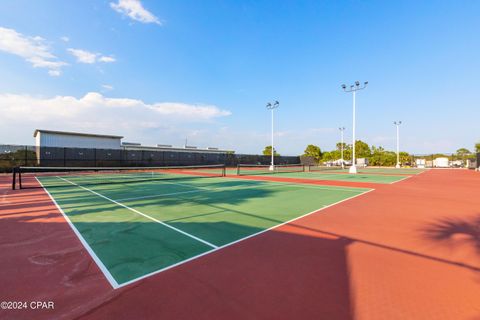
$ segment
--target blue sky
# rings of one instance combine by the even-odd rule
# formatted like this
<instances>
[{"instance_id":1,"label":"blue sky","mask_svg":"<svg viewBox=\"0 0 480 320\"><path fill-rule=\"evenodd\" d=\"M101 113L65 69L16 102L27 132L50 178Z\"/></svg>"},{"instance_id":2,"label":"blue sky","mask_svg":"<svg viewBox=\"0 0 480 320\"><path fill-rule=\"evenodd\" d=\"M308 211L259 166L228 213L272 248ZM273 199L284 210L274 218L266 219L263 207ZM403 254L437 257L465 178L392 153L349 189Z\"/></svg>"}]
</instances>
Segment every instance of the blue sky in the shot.
<instances>
[{"instance_id":1,"label":"blue sky","mask_svg":"<svg viewBox=\"0 0 480 320\"><path fill-rule=\"evenodd\" d=\"M332 149L340 137L338 126L346 126L346 140L351 141L351 95L342 92L340 84L369 80L369 86L358 94L357 137L371 144L393 150L395 146L394 120L401 120L401 149L415 153L452 152L461 147L473 148L473 144L480 140L478 125L480 111L475 81L480 73L480 1L155 1L151 0L65 1L39 1L3 0L0 13L0 143L34 144L32 133L35 128L116 134L125 135L125 141L182 145L187 136L191 145L221 147L247 153L258 153L269 143L270 115L265 108L267 101L280 100L280 106L276 113L276 130L277 150L282 154L301 154L307 144L317 144L324 150Z\"/></svg>"}]
</instances>

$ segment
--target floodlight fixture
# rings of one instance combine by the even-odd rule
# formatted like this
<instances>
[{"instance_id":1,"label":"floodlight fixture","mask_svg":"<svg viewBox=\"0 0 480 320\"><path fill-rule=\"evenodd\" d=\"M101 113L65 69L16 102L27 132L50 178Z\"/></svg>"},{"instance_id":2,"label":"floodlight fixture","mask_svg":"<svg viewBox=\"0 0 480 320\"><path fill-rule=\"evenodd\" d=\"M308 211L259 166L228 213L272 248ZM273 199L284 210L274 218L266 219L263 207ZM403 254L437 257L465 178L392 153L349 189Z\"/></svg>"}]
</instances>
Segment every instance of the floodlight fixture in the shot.
<instances>
[{"instance_id":1,"label":"floodlight fixture","mask_svg":"<svg viewBox=\"0 0 480 320\"><path fill-rule=\"evenodd\" d=\"M352 137L353 142L352 151L352 165L349 170L350 173L357 173L356 165L355 150L355 144L356 140L355 136L356 130L355 131L356 125L356 91L365 89L368 84L368 81L364 81L363 85L360 85L360 81L355 81L354 85L350 85L350 89L347 89L346 85L342 84L342 88L346 93L352 92L353 96L353 116Z\"/></svg>"}]
</instances>

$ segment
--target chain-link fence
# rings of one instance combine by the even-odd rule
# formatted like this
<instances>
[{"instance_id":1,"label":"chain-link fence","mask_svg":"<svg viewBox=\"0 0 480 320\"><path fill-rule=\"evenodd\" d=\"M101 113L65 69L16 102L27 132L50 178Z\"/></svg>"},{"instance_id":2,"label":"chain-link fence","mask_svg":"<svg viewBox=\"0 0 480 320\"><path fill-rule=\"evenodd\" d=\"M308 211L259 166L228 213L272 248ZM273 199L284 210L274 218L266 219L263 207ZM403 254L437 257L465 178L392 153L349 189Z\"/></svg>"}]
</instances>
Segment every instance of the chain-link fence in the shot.
<instances>
[{"instance_id":1,"label":"chain-link fence","mask_svg":"<svg viewBox=\"0 0 480 320\"><path fill-rule=\"evenodd\" d=\"M13 145L0 145L0 172L11 172L14 167L21 166L66 167L131 167L167 166L205 165L212 164L224 164L228 166L235 166L239 164L269 164L271 160L270 156L241 154L193 151L147 150L112 149L75 148L63 147L44 147ZM299 157L291 156L279 156L275 157L275 164L295 164L300 162Z\"/></svg>"}]
</instances>

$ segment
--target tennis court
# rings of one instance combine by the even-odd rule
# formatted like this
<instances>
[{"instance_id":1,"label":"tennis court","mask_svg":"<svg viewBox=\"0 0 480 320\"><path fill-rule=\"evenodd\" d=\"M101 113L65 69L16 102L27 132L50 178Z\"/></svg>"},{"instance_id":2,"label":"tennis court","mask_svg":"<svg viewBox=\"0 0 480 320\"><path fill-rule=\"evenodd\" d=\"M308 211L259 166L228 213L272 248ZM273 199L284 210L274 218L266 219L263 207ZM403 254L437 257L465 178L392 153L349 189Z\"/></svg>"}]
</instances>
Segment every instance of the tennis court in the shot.
<instances>
[{"instance_id":1,"label":"tennis court","mask_svg":"<svg viewBox=\"0 0 480 320\"><path fill-rule=\"evenodd\" d=\"M167 179L154 179L159 172L150 173L143 171L134 175L125 173L60 173L39 175L35 178L46 190L113 287L117 288L220 249L331 205L365 193L371 189L307 185L260 181L251 181L208 175L200 175L196 169L192 175L182 172L176 180L171 172Z\"/></svg>"},{"instance_id":2,"label":"tennis court","mask_svg":"<svg viewBox=\"0 0 480 320\"><path fill-rule=\"evenodd\" d=\"M385 184L391 184L405 179L422 171L416 170L409 174L408 173L410 169L405 169L398 171L394 168L365 168L359 169L359 173L355 174L349 174L347 169L342 169L339 167L323 167L311 166L309 167L301 165L277 165L274 172L270 171L268 165L239 165L237 170L226 171L231 174L244 175L248 175L279 176L287 178L300 179L325 180L352 182L359 182Z\"/></svg>"}]
</instances>

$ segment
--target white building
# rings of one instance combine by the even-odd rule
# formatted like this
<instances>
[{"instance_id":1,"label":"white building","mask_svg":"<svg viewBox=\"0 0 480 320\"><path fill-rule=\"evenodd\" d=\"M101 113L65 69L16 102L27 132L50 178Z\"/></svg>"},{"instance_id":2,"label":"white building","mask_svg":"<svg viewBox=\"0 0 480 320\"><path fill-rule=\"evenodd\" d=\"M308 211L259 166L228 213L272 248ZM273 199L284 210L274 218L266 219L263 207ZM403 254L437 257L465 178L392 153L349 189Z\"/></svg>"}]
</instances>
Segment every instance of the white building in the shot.
<instances>
[{"instance_id":1,"label":"white building","mask_svg":"<svg viewBox=\"0 0 480 320\"><path fill-rule=\"evenodd\" d=\"M82 148L111 149L121 149L122 147L121 140L123 136L93 134L85 133L69 132L46 130L36 129L33 135L35 139L37 147L59 147Z\"/></svg>"},{"instance_id":2,"label":"white building","mask_svg":"<svg viewBox=\"0 0 480 320\"><path fill-rule=\"evenodd\" d=\"M416 167L419 168L425 168L426 166L426 159L416 159Z\"/></svg>"},{"instance_id":3,"label":"white building","mask_svg":"<svg viewBox=\"0 0 480 320\"><path fill-rule=\"evenodd\" d=\"M357 163L355 164L359 167L365 167L369 165L369 162L367 158L357 158L356 161Z\"/></svg>"},{"instance_id":4,"label":"white building","mask_svg":"<svg viewBox=\"0 0 480 320\"><path fill-rule=\"evenodd\" d=\"M145 146L135 142L122 142L122 136L107 135L84 133L43 130L36 129L35 132L37 161L39 165L47 167L52 166L85 166L119 166L124 164L147 165L185 165L205 163L218 163L223 155L234 151L222 150L215 148L200 148L191 146L175 147L168 145Z\"/></svg>"},{"instance_id":5,"label":"white building","mask_svg":"<svg viewBox=\"0 0 480 320\"><path fill-rule=\"evenodd\" d=\"M443 168L448 168L449 166L449 159L445 157L440 157L433 160L433 165L434 167Z\"/></svg>"}]
</instances>

